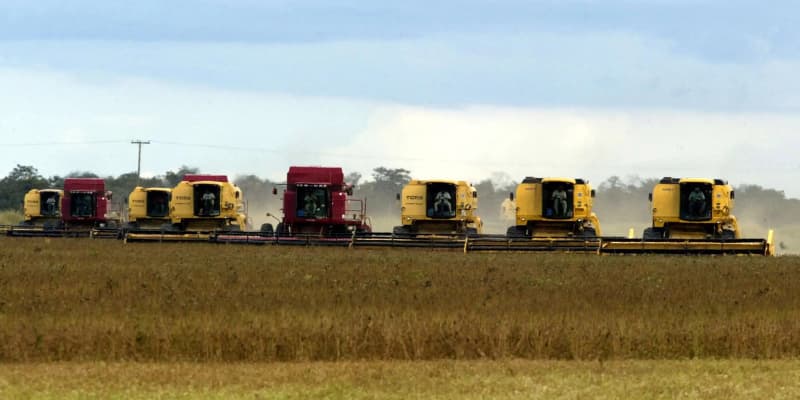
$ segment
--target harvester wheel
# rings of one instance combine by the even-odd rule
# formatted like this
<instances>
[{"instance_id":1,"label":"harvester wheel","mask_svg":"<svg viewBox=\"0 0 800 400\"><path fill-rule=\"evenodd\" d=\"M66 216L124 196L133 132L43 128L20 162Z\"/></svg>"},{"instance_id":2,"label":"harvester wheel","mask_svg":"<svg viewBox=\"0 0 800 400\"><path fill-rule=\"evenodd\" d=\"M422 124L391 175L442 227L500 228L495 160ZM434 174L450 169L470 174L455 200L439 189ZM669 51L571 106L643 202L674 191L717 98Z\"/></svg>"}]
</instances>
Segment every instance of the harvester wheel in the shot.
<instances>
[{"instance_id":1,"label":"harvester wheel","mask_svg":"<svg viewBox=\"0 0 800 400\"><path fill-rule=\"evenodd\" d=\"M275 232L276 236L288 236L288 231L284 223L278 223Z\"/></svg>"},{"instance_id":2,"label":"harvester wheel","mask_svg":"<svg viewBox=\"0 0 800 400\"><path fill-rule=\"evenodd\" d=\"M225 231L232 232L239 232L242 230L240 225L233 223L235 224L232 224L225 226Z\"/></svg>"},{"instance_id":3,"label":"harvester wheel","mask_svg":"<svg viewBox=\"0 0 800 400\"><path fill-rule=\"evenodd\" d=\"M723 230L721 234L722 241L723 240L734 240L735 238L735 232L730 230Z\"/></svg>"},{"instance_id":4,"label":"harvester wheel","mask_svg":"<svg viewBox=\"0 0 800 400\"><path fill-rule=\"evenodd\" d=\"M663 233L660 229L652 228L646 228L643 233L643 240L658 240L663 239Z\"/></svg>"},{"instance_id":5,"label":"harvester wheel","mask_svg":"<svg viewBox=\"0 0 800 400\"><path fill-rule=\"evenodd\" d=\"M466 236L469 237L477 237L478 235L478 233L477 228L466 228Z\"/></svg>"},{"instance_id":6,"label":"harvester wheel","mask_svg":"<svg viewBox=\"0 0 800 400\"><path fill-rule=\"evenodd\" d=\"M161 225L160 230L162 232L169 232L178 231L181 229L176 229L176 226L170 223L165 223Z\"/></svg>"},{"instance_id":7,"label":"harvester wheel","mask_svg":"<svg viewBox=\"0 0 800 400\"><path fill-rule=\"evenodd\" d=\"M523 238L527 237L525 227L523 226L512 226L507 229L507 234L505 235L509 238Z\"/></svg>"},{"instance_id":8,"label":"harvester wheel","mask_svg":"<svg viewBox=\"0 0 800 400\"><path fill-rule=\"evenodd\" d=\"M371 232L371 228L369 225L363 224L356 228L356 236L359 237L363 237L370 236Z\"/></svg>"},{"instance_id":9,"label":"harvester wheel","mask_svg":"<svg viewBox=\"0 0 800 400\"><path fill-rule=\"evenodd\" d=\"M584 228L582 235L585 238L594 238L598 235L596 235L596 230L593 228Z\"/></svg>"},{"instance_id":10,"label":"harvester wheel","mask_svg":"<svg viewBox=\"0 0 800 400\"><path fill-rule=\"evenodd\" d=\"M273 227L271 223L264 223L263 225L262 223L260 230L261 236L269 237L274 236L274 231Z\"/></svg>"},{"instance_id":11,"label":"harvester wheel","mask_svg":"<svg viewBox=\"0 0 800 400\"><path fill-rule=\"evenodd\" d=\"M393 236L402 237L408 237L412 235L411 231L405 226L401 225L402 226L395 226L392 231L393 235Z\"/></svg>"},{"instance_id":12,"label":"harvester wheel","mask_svg":"<svg viewBox=\"0 0 800 400\"><path fill-rule=\"evenodd\" d=\"M48 221L43 224L43 229L46 231L51 231L58 230L59 228L59 221L51 222Z\"/></svg>"}]
</instances>

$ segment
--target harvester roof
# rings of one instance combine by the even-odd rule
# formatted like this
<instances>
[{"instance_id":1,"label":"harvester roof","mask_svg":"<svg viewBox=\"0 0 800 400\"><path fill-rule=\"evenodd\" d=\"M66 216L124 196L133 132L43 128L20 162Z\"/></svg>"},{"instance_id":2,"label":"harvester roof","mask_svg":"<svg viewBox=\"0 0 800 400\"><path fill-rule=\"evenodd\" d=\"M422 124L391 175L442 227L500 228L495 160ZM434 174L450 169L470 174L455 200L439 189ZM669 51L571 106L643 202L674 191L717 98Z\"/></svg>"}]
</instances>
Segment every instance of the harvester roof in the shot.
<instances>
[{"instance_id":1,"label":"harvester roof","mask_svg":"<svg viewBox=\"0 0 800 400\"><path fill-rule=\"evenodd\" d=\"M412 185L423 185L433 183L444 183L456 185L467 186L473 186L466 181L460 180L453 180L431 179L424 180L418 179L413 179L407 184Z\"/></svg>"},{"instance_id":2,"label":"harvester roof","mask_svg":"<svg viewBox=\"0 0 800 400\"><path fill-rule=\"evenodd\" d=\"M328 167L306 166L291 166L287 174L287 184L297 184L302 183L315 184L344 185L344 175L341 167Z\"/></svg>"},{"instance_id":3,"label":"harvester roof","mask_svg":"<svg viewBox=\"0 0 800 400\"><path fill-rule=\"evenodd\" d=\"M660 180L661 184L697 183L713 185L726 185L729 183L723 179L717 178L681 178L665 177Z\"/></svg>"},{"instance_id":4,"label":"harvester roof","mask_svg":"<svg viewBox=\"0 0 800 400\"><path fill-rule=\"evenodd\" d=\"M159 187L144 187L138 186L134 188L135 191L154 192L171 192L173 188Z\"/></svg>"},{"instance_id":5,"label":"harvester roof","mask_svg":"<svg viewBox=\"0 0 800 400\"><path fill-rule=\"evenodd\" d=\"M708 178L681 178L679 183L701 183L717 185L723 185L727 184L727 181L718 178L714 179Z\"/></svg>"},{"instance_id":6,"label":"harvester roof","mask_svg":"<svg viewBox=\"0 0 800 400\"><path fill-rule=\"evenodd\" d=\"M220 175L198 174L185 174L183 180L183 181L190 182L208 181L219 182L228 182L228 177L225 175Z\"/></svg>"},{"instance_id":7,"label":"harvester roof","mask_svg":"<svg viewBox=\"0 0 800 400\"><path fill-rule=\"evenodd\" d=\"M104 180L100 178L66 178L64 181L64 191L90 191L94 192L99 191L101 192L105 190Z\"/></svg>"},{"instance_id":8,"label":"harvester roof","mask_svg":"<svg viewBox=\"0 0 800 400\"><path fill-rule=\"evenodd\" d=\"M547 178L542 178L542 183L548 183L555 182L562 183L579 184L583 184L586 182L582 179L578 178L556 177L545 177Z\"/></svg>"}]
</instances>

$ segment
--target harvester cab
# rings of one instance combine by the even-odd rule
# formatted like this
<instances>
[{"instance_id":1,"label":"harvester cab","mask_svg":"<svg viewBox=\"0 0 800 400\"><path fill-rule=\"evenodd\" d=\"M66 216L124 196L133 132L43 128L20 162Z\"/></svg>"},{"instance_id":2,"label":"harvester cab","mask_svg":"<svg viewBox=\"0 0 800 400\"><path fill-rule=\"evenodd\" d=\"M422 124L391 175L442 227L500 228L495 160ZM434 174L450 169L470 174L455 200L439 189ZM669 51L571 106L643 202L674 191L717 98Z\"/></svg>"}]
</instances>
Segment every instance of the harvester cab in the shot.
<instances>
[{"instance_id":1,"label":"harvester cab","mask_svg":"<svg viewBox=\"0 0 800 400\"><path fill-rule=\"evenodd\" d=\"M237 231L246 230L246 217L243 212L243 205L244 201L242 191L228 180L226 175L201 175L187 174L181 182L172 190L169 211L169 216L175 230L185 232Z\"/></svg>"},{"instance_id":2,"label":"harvester cab","mask_svg":"<svg viewBox=\"0 0 800 400\"><path fill-rule=\"evenodd\" d=\"M63 190L57 189L32 189L25 194L23 207L24 215L23 226L38 226L48 230L57 229L61 226L61 199L63 196Z\"/></svg>"},{"instance_id":3,"label":"harvester cab","mask_svg":"<svg viewBox=\"0 0 800 400\"><path fill-rule=\"evenodd\" d=\"M287 181L282 203L283 218L273 231L279 236L290 236L299 234L329 236L363 234L372 232L366 216L366 200L352 198L352 185L345 183L342 167L291 166L287 174ZM272 225L267 223L262 225L261 232L268 235L273 233ZM272 192L277 195L277 189Z\"/></svg>"},{"instance_id":4,"label":"harvester cab","mask_svg":"<svg viewBox=\"0 0 800 400\"><path fill-rule=\"evenodd\" d=\"M728 183L721 179L689 178L678 178L664 177L654 188L650 196L652 215L652 225L645 230L643 236L644 240L671 239L737 239L742 236L736 218L732 213L734 202L734 191Z\"/></svg>"},{"instance_id":5,"label":"harvester cab","mask_svg":"<svg viewBox=\"0 0 800 400\"><path fill-rule=\"evenodd\" d=\"M105 189L105 185L103 179L97 178L66 178L64 182L64 192L61 205L63 222L66 229L76 229L100 227L101 228L110 227L106 217L108 206L108 193Z\"/></svg>"},{"instance_id":6,"label":"harvester cab","mask_svg":"<svg viewBox=\"0 0 800 400\"><path fill-rule=\"evenodd\" d=\"M579 178L549 178L527 177L516 187L516 196L512 192L508 198L516 203L516 212L515 225L508 228L507 233L508 237L549 238L580 237L592 238L601 235L600 222L592 210L594 193L587 181Z\"/></svg>"},{"instance_id":7,"label":"harvester cab","mask_svg":"<svg viewBox=\"0 0 800 400\"><path fill-rule=\"evenodd\" d=\"M482 221L477 214L478 204L478 197L477 190L471 185L464 181L434 180L412 180L403 189L399 196L401 203L401 225L394 227L393 234L400 236L412 236L422 234L465 235L476 235L482 232Z\"/></svg>"},{"instance_id":8,"label":"harvester cab","mask_svg":"<svg viewBox=\"0 0 800 400\"><path fill-rule=\"evenodd\" d=\"M136 187L130 194L128 200L128 220L127 229L160 229L166 224L171 224L169 212L172 189L156 187L152 188Z\"/></svg>"}]
</instances>

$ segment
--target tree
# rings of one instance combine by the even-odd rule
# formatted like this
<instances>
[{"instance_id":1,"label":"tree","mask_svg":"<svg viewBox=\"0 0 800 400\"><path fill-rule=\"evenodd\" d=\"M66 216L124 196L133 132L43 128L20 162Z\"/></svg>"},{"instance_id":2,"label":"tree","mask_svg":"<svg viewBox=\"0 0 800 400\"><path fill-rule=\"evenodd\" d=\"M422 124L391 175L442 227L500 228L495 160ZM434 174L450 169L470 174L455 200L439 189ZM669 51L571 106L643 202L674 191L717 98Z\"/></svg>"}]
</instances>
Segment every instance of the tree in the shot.
<instances>
[{"instance_id":1,"label":"tree","mask_svg":"<svg viewBox=\"0 0 800 400\"><path fill-rule=\"evenodd\" d=\"M72 171L66 175L66 177L71 178L99 178L100 176L92 172L86 171Z\"/></svg>"},{"instance_id":2,"label":"tree","mask_svg":"<svg viewBox=\"0 0 800 400\"><path fill-rule=\"evenodd\" d=\"M143 187L157 187L166 186L163 178L159 177L143 178L137 179L137 172L128 172L115 177L111 176L104 178L106 190L113 192L114 196L114 200L122 204L137 185Z\"/></svg>"},{"instance_id":3,"label":"tree","mask_svg":"<svg viewBox=\"0 0 800 400\"><path fill-rule=\"evenodd\" d=\"M183 165L176 172L170 171L166 172L165 177L166 182L168 187L173 187L183 180L183 177L187 174L195 174L199 173L199 169L195 167L190 167Z\"/></svg>"},{"instance_id":4,"label":"tree","mask_svg":"<svg viewBox=\"0 0 800 400\"><path fill-rule=\"evenodd\" d=\"M49 187L49 181L40 175L37 169L32 166L17 165L7 176L0 181L0 209L17 209L21 208L25 193L32 189L43 189Z\"/></svg>"},{"instance_id":5,"label":"tree","mask_svg":"<svg viewBox=\"0 0 800 400\"><path fill-rule=\"evenodd\" d=\"M402 168L393 169L382 167L378 167L373 170L372 176L375 182L376 190L379 192L392 193L397 192L406 184L411 180L410 175L410 171Z\"/></svg>"},{"instance_id":6,"label":"tree","mask_svg":"<svg viewBox=\"0 0 800 400\"><path fill-rule=\"evenodd\" d=\"M344 179L346 183L350 184L354 187L358 185L362 177L362 174L358 172L352 172L348 174L347 174Z\"/></svg>"}]
</instances>

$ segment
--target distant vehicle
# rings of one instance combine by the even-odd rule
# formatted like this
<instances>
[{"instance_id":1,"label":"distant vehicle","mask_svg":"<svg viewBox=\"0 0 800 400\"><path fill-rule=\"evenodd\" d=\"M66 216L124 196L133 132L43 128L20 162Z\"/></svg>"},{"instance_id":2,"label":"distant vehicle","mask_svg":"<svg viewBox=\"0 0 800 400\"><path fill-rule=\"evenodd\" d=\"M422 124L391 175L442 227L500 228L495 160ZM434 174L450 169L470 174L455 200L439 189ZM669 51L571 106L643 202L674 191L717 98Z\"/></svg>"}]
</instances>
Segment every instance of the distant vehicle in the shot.
<instances>
[{"instance_id":1,"label":"distant vehicle","mask_svg":"<svg viewBox=\"0 0 800 400\"><path fill-rule=\"evenodd\" d=\"M600 221L592 210L595 192L586 180L578 178L549 178L527 177L516 187L516 196L512 192L508 198L516 203L515 225L508 228L507 237L584 237L589 238L601 235Z\"/></svg>"},{"instance_id":2,"label":"distant vehicle","mask_svg":"<svg viewBox=\"0 0 800 400\"><path fill-rule=\"evenodd\" d=\"M652 207L652 225L644 230L643 236L644 240L663 239L737 239L741 237L741 232L736 218L733 214L735 193L731 186L725 181L721 179L699 178L680 178L664 177L654 188L649 196Z\"/></svg>"},{"instance_id":3,"label":"distant vehicle","mask_svg":"<svg viewBox=\"0 0 800 400\"><path fill-rule=\"evenodd\" d=\"M108 209L108 203L112 196L111 192L105 190L105 181L100 178L66 178L64 182L64 193L62 199L62 219L65 230L78 230L96 228L116 228L119 221L115 219L111 219L106 216Z\"/></svg>"},{"instance_id":4,"label":"distant vehicle","mask_svg":"<svg viewBox=\"0 0 800 400\"><path fill-rule=\"evenodd\" d=\"M240 188L229 182L226 175L203 175L187 174L181 182L171 191L170 210L169 216L174 230L186 232L233 231L246 231L246 219L243 194Z\"/></svg>"},{"instance_id":5,"label":"distant vehicle","mask_svg":"<svg viewBox=\"0 0 800 400\"><path fill-rule=\"evenodd\" d=\"M154 187L151 188L135 187L128 197L128 221L125 226L126 230L155 229L162 229L171 224L170 213L170 204L172 189L168 188Z\"/></svg>"},{"instance_id":6,"label":"distant vehicle","mask_svg":"<svg viewBox=\"0 0 800 400\"><path fill-rule=\"evenodd\" d=\"M33 189L27 192L24 198L24 220L20 226L14 227L7 231L8 235L15 236L100 236L115 237L119 222L118 218L112 218L107 215L109 201L112 196L111 192L105 190L104 180L99 178L65 178L63 189Z\"/></svg>"},{"instance_id":7,"label":"distant vehicle","mask_svg":"<svg viewBox=\"0 0 800 400\"><path fill-rule=\"evenodd\" d=\"M61 200L63 197L63 190L59 189L32 189L25 194L23 207L24 219L22 225L30 227L38 227L47 230L61 229L62 225L61 212Z\"/></svg>"},{"instance_id":8,"label":"distant vehicle","mask_svg":"<svg viewBox=\"0 0 800 400\"><path fill-rule=\"evenodd\" d=\"M478 194L476 189L466 181L442 180L411 180L397 196L401 203L401 225L394 227L392 234L402 236L413 236L423 234L466 235L476 235L481 233L483 224L477 213L478 205Z\"/></svg>"},{"instance_id":9,"label":"distant vehicle","mask_svg":"<svg viewBox=\"0 0 800 400\"><path fill-rule=\"evenodd\" d=\"M290 236L302 234L310 234L324 236L351 235L359 235L372 232L366 213L366 200L351 198L353 186L345 182L341 167L291 166L287 174L286 187L283 192L282 205L283 217L274 229L270 223L262 224L261 232L265 235ZM277 189L273 189L273 194L278 194Z\"/></svg>"}]
</instances>

